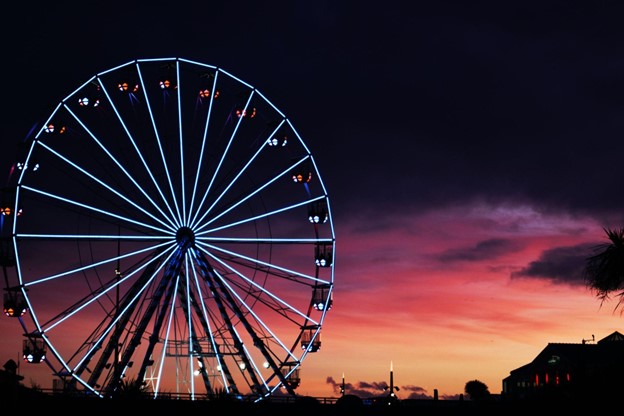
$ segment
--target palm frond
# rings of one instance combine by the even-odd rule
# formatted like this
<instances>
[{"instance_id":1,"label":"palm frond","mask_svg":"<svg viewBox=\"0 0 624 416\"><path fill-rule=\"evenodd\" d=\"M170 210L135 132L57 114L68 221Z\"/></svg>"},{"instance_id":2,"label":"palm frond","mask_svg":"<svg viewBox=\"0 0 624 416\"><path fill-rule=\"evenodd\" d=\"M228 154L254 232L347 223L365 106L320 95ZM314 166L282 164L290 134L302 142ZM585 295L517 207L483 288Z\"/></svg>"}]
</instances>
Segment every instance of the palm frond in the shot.
<instances>
[{"instance_id":1,"label":"palm frond","mask_svg":"<svg viewBox=\"0 0 624 416\"><path fill-rule=\"evenodd\" d=\"M609 242L600 244L594 247L594 254L587 258L583 274L587 287L594 291L597 297L601 300L601 304L611 299L611 295L620 298L616 305L616 309L624 307L624 227L619 228L603 228Z\"/></svg>"}]
</instances>

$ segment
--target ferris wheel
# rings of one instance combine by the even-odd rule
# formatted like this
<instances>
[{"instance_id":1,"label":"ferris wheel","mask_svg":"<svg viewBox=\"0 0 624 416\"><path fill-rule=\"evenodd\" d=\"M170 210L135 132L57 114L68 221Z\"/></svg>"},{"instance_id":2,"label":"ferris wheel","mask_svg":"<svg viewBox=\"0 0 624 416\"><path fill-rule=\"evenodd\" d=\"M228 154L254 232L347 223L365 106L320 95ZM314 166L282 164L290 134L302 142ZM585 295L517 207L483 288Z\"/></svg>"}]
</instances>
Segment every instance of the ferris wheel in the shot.
<instances>
[{"instance_id":1,"label":"ferris wheel","mask_svg":"<svg viewBox=\"0 0 624 416\"><path fill-rule=\"evenodd\" d=\"M134 60L95 75L60 102L24 147L23 157L16 166L15 197L9 224L17 284L9 289L20 294L33 321L26 335L33 345L47 346L47 355L33 358L51 364L64 389L79 390L110 398L130 383L138 383L149 395L190 394L191 398L224 393L262 398L278 392L293 394L300 382L300 366L308 354L320 351L322 326L333 300L335 234L327 192L312 154L288 118L257 89L220 68L180 58Z\"/></svg>"}]
</instances>

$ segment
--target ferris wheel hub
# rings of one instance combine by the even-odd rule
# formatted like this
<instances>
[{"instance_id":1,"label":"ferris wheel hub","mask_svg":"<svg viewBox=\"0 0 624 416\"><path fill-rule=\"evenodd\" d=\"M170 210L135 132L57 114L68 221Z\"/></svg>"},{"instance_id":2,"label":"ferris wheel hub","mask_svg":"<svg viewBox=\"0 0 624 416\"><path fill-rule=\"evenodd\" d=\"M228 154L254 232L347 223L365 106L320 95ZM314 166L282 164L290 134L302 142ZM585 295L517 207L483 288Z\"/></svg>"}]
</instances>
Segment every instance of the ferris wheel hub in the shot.
<instances>
[{"instance_id":1,"label":"ferris wheel hub","mask_svg":"<svg viewBox=\"0 0 624 416\"><path fill-rule=\"evenodd\" d=\"M187 250L194 245L195 239L195 234L191 228L184 226L179 228L176 234L176 240L181 250Z\"/></svg>"}]
</instances>

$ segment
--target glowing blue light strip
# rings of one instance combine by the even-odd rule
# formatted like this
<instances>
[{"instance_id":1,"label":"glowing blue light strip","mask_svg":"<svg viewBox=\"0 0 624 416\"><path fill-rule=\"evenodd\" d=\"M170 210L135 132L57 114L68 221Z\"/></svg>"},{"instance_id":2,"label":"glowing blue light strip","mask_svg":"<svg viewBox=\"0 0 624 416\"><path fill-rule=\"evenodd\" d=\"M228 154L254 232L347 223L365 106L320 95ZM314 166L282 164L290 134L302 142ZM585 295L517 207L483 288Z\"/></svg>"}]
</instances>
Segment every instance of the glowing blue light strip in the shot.
<instances>
[{"instance_id":1,"label":"glowing blue light strip","mask_svg":"<svg viewBox=\"0 0 624 416\"><path fill-rule=\"evenodd\" d=\"M170 190L174 203L177 215L177 225L181 226L182 222L179 207L177 201L168 167L162 146L161 140L158 131L154 117L152 108L146 90L145 85L139 65L137 63L137 70L144 95L146 103L152 125L156 138L164 170L166 175Z\"/></svg>"},{"instance_id":2,"label":"glowing blue light strip","mask_svg":"<svg viewBox=\"0 0 624 416\"><path fill-rule=\"evenodd\" d=\"M153 250L170 244L174 245L176 242L166 242L157 245L148 247L143 249L117 256L104 260L89 265L74 269L63 272L43 278L24 283L24 287L28 287L32 286L51 280L75 273L95 267L100 266L107 263L125 258L148 251L152 251Z\"/></svg>"},{"instance_id":3,"label":"glowing blue light strip","mask_svg":"<svg viewBox=\"0 0 624 416\"><path fill-rule=\"evenodd\" d=\"M253 89L255 88L251 85L238 78L226 71L222 69L219 70L234 80L246 86L251 89Z\"/></svg>"},{"instance_id":4,"label":"glowing blue light strip","mask_svg":"<svg viewBox=\"0 0 624 416\"><path fill-rule=\"evenodd\" d=\"M299 142L303 147L308 154L311 155L311 153L307 146L305 144L303 140L295 128L290 121L291 120L287 120L287 122L293 132L299 141Z\"/></svg>"},{"instance_id":5,"label":"glowing blue light strip","mask_svg":"<svg viewBox=\"0 0 624 416\"><path fill-rule=\"evenodd\" d=\"M42 338L43 338L48 346L52 351L54 355L68 373L72 373L72 371L68 364L66 363L58 352L54 347L49 339L45 334L41 333ZM97 396L101 397L102 399L103 395L95 390L93 387L89 385L79 377L73 377L86 388Z\"/></svg>"},{"instance_id":6,"label":"glowing blue light strip","mask_svg":"<svg viewBox=\"0 0 624 416\"><path fill-rule=\"evenodd\" d=\"M258 259L252 258L239 253L236 253L201 241L197 241L198 244L209 248L218 251L240 258L250 261L252 263L262 265L271 268L279 270L292 275L301 277L317 283L329 284L330 282L305 274L295 271L291 269L285 268L275 264L265 262Z\"/></svg>"},{"instance_id":7,"label":"glowing blue light strip","mask_svg":"<svg viewBox=\"0 0 624 416\"><path fill-rule=\"evenodd\" d=\"M193 309L191 305L191 299L190 290L191 288L189 274L189 262L188 260L189 254L187 250L184 257L184 266L186 270L182 278L185 278L186 301L187 321L188 335L188 339L187 341L189 346L187 358L189 362L189 377L191 385L191 396L193 399L195 394L194 371L193 347L194 327L192 317L193 313Z\"/></svg>"},{"instance_id":8,"label":"glowing blue light strip","mask_svg":"<svg viewBox=\"0 0 624 416\"><path fill-rule=\"evenodd\" d=\"M179 226L175 221L175 216L168 203L150 168L148 166L141 151L140 150L128 128L113 102L107 90L104 85L100 83L105 94L113 110L121 124L137 155L140 159L144 167L162 200L164 204L169 210L170 215L165 214L158 205L134 179L130 178L137 188L157 210L161 213L163 217L168 219L173 226Z\"/></svg>"},{"instance_id":9,"label":"glowing blue light strip","mask_svg":"<svg viewBox=\"0 0 624 416\"><path fill-rule=\"evenodd\" d=\"M73 310L69 313L64 314L64 316L49 326L44 329L45 333L51 331L52 329L71 317L103 296L137 273L141 270L145 268L159 256L156 257L143 265L117 281L111 286L105 290L93 297L88 300L80 306Z\"/></svg>"},{"instance_id":10,"label":"glowing blue light strip","mask_svg":"<svg viewBox=\"0 0 624 416\"><path fill-rule=\"evenodd\" d=\"M200 219L192 224L192 227L194 227L206 217L212 210L217 203L225 196L227 192L235 183L238 179L261 152L264 146L266 146L266 141L265 144L259 148L242 169L240 169L237 175L232 179L228 185L215 200L212 204L204 213ZM198 208L199 208L203 205L208 194L208 189L202 199ZM199 213L199 209L198 209L196 214Z\"/></svg>"},{"instance_id":11,"label":"glowing blue light strip","mask_svg":"<svg viewBox=\"0 0 624 416\"><path fill-rule=\"evenodd\" d=\"M296 360L297 359L284 344L269 328L264 322L240 296L238 294L219 273L215 269L215 273L219 279L228 289L236 298L254 318L263 328L270 332L274 339L282 348L289 356ZM200 248L203 251L208 255L216 260L218 260L217 258L211 255L211 254ZM299 312L295 309L292 309L296 312ZM232 270L237 274L237 271ZM256 367L256 372L258 372L257 369Z\"/></svg>"},{"instance_id":12,"label":"glowing blue light strip","mask_svg":"<svg viewBox=\"0 0 624 416\"><path fill-rule=\"evenodd\" d=\"M26 157L24 161L26 164L30 163L30 159L35 145L39 139L39 136L44 132L46 128L50 123L55 114L56 114L63 104L61 101L56 107L46 121L40 128L29 148ZM22 169L19 174L18 180L18 184L22 183L23 178L27 171L27 169ZM14 222L15 224L17 216L15 216Z\"/></svg>"},{"instance_id":13,"label":"glowing blue light strip","mask_svg":"<svg viewBox=\"0 0 624 416\"><path fill-rule=\"evenodd\" d=\"M97 240L128 240L132 241L147 240L155 240L170 239L176 236L175 234L159 235L116 235L118 234L112 235L74 234L48 234L18 233L15 237L23 238L46 239L69 239L76 240L74 239Z\"/></svg>"},{"instance_id":14,"label":"glowing blue light strip","mask_svg":"<svg viewBox=\"0 0 624 416\"><path fill-rule=\"evenodd\" d=\"M172 256L176 252L172 249L166 260L162 262L158 268L146 282L143 286L131 300L125 308L121 311L119 313L115 319L110 322L108 326L99 337L96 342L93 343L91 348L85 353L83 357L74 368L73 372L80 368L85 360L91 356L94 350L101 348L100 345L104 339L112 329L114 329L117 323L142 294L143 291L149 286L156 276ZM146 266L160 256L160 254L145 265Z\"/></svg>"},{"instance_id":15,"label":"glowing blue light strip","mask_svg":"<svg viewBox=\"0 0 624 416\"><path fill-rule=\"evenodd\" d=\"M223 210L220 214L212 218L211 220L195 229L196 233L200 231L230 211L234 209L244 202L252 197L267 187L280 178L289 171L293 169L294 167L308 158L306 155L304 158L297 162L296 162L286 169L258 188L254 191L249 194L227 209ZM210 211L211 210L207 210L206 212L198 222L203 220Z\"/></svg>"},{"instance_id":16,"label":"glowing blue light strip","mask_svg":"<svg viewBox=\"0 0 624 416\"><path fill-rule=\"evenodd\" d=\"M177 106L178 110L177 114L178 120L179 144L180 156L180 166L181 172L180 177L181 183L182 203L181 201L182 209L182 224L187 226L186 219L187 215L185 181L185 171L184 158L185 158L183 142L182 112L181 101L181 91L182 87L180 77L180 67L179 62L176 62L177 102Z\"/></svg>"},{"instance_id":17,"label":"glowing blue light strip","mask_svg":"<svg viewBox=\"0 0 624 416\"><path fill-rule=\"evenodd\" d=\"M201 250L203 251L212 258L237 275L242 279L263 293L267 294L267 295L293 312L303 318L312 322L316 325L320 324L319 323L282 299L270 292L266 290L263 286L259 285L254 281L249 279L240 272L222 260L205 250ZM276 337L268 327L265 329L275 337ZM249 308L252 315L256 317L255 313ZM263 322L258 318L257 318L262 325L265 326ZM286 348L280 341L280 345L286 349Z\"/></svg>"},{"instance_id":18,"label":"glowing blue light strip","mask_svg":"<svg viewBox=\"0 0 624 416\"><path fill-rule=\"evenodd\" d=\"M178 58L179 61L207 68L211 69L215 69L218 67L211 65L210 65L203 63L190 60L183 58Z\"/></svg>"},{"instance_id":19,"label":"glowing blue light strip","mask_svg":"<svg viewBox=\"0 0 624 416\"><path fill-rule=\"evenodd\" d=\"M123 166L118 162L108 150L95 136L87 127L69 108L70 107L64 106L67 110L76 120L91 137L109 157L132 182L140 190L145 194L142 188Z\"/></svg>"},{"instance_id":20,"label":"glowing blue light strip","mask_svg":"<svg viewBox=\"0 0 624 416\"><path fill-rule=\"evenodd\" d=\"M260 91L256 90L257 92L262 98L267 103L281 116L285 118L287 117L269 100L263 95Z\"/></svg>"},{"instance_id":21,"label":"glowing blue light strip","mask_svg":"<svg viewBox=\"0 0 624 416\"><path fill-rule=\"evenodd\" d=\"M96 76L99 76L104 75L111 72L115 71L115 70L123 68L131 65L136 64L137 60L132 60L125 63L101 72Z\"/></svg>"},{"instance_id":22,"label":"glowing blue light strip","mask_svg":"<svg viewBox=\"0 0 624 416\"><path fill-rule=\"evenodd\" d=\"M49 151L70 165L98 183L117 196L134 207L165 227L169 228L171 231L175 232L174 228L160 219L151 214L134 202L127 196L123 195L119 192L114 189L79 166L66 158L45 144L45 143L37 142L42 146Z\"/></svg>"},{"instance_id":23,"label":"glowing blue light strip","mask_svg":"<svg viewBox=\"0 0 624 416\"><path fill-rule=\"evenodd\" d=\"M160 58L151 58L137 59L136 62L159 62L176 60L179 58L173 57L162 57Z\"/></svg>"},{"instance_id":24,"label":"glowing blue light strip","mask_svg":"<svg viewBox=\"0 0 624 416\"><path fill-rule=\"evenodd\" d=\"M334 240L331 238L319 238L315 239L305 238L252 238L220 237L204 237L200 238L196 238L196 240L210 241L217 242L234 242L257 243L322 243L320 242L329 243Z\"/></svg>"},{"instance_id":25,"label":"glowing blue light strip","mask_svg":"<svg viewBox=\"0 0 624 416\"><path fill-rule=\"evenodd\" d=\"M217 80L218 72L216 72L213 80L212 91L210 95L209 106L202 139L202 143L197 166L198 166L196 173L191 202L190 206L190 210L193 211L198 184L201 173L201 167L203 163L203 155L204 155L207 138L208 129L209 129L212 110L214 99ZM200 209L208 193L207 191L202 201L199 205L197 211ZM197 212L189 223L192 224L195 220Z\"/></svg>"},{"instance_id":26,"label":"glowing blue light strip","mask_svg":"<svg viewBox=\"0 0 624 416\"><path fill-rule=\"evenodd\" d=\"M161 232L164 234L169 234L169 231L144 223L137 221L103 210L84 204L59 196L51 194L47 192L40 190L36 189L26 185L22 185L22 188L58 200L68 203L68 204L77 206L115 218L148 228Z\"/></svg>"},{"instance_id":27,"label":"glowing blue light strip","mask_svg":"<svg viewBox=\"0 0 624 416\"><path fill-rule=\"evenodd\" d=\"M218 365L221 366L223 365L221 358L222 358L222 354L218 349L216 340L212 331L211 322L206 305L197 273L196 269L194 266L191 270L193 274L194 279L195 287L198 293L199 302L201 305L202 311L206 324L208 327L208 333L210 340L211 345L215 353L215 357ZM221 371L220 374L222 382L225 387L227 392L229 393L230 387L223 371ZM187 258L189 255L187 251Z\"/></svg>"},{"instance_id":28,"label":"glowing blue light strip","mask_svg":"<svg viewBox=\"0 0 624 416\"><path fill-rule=\"evenodd\" d=\"M237 339L239 344L243 345L243 342L238 332L234 326L233 324L232 326L232 331L231 336L232 334L232 340ZM201 263L199 260L195 251L191 251L194 259L194 263L196 264L200 264ZM224 280L222 279L218 276L220 280Z\"/></svg>"},{"instance_id":29,"label":"glowing blue light strip","mask_svg":"<svg viewBox=\"0 0 624 416\"><path fill-rule=\"evenodd\" d=\"M225 285L229 292L235 296L238 300L254 317L258 323L259 323L268 330L266 326L237 293L230 287L225 279L214 269L214 273L219 280ZM252 363L255 373L259 375L264 385L268 390L268 387L257 366L251 355L245 346L235 328L233 327L234 332L239 341L240 345L242 345L244 352L249 361ZM273 334L276 342L284 348L288 354L290 354L287 348L285 348L282 342ZM193 254L196 258L197 255L194 251ZM199 248L207 254L210 254L203 250Z\"/></svg>"},{"instance_id":30,"label":"glowing blue light strip","mask_svg":"<svg viewBox=\"0 0 624 416\"><path fill-rule=\"evenodd\" d=\"M255 221L259 219L269 217L286 211L291 210L310 203L323 198L323 196L308 200L285 207L256 216L255 217L251 217L232 223L200 232L196 233L196 235L202 235L232 227L249 222Z\"/></svg>"},{"instance_id":31,"label":"glowing blue light strip","mask_svg":"<svg viewBox=\"0 0 624 416\"><path fill-rule=\"evenodd\" d=\"M233 142L239 127L244 117L239 117L235 127L231 135L227 145L222 154L221 158L208 186L200 204L192 221L191 222L191 228L194 228L197 223L203 220L210 211L214 205L209 208L204 214L199 221L196 221L197 214L200 212L200 209L210 191L226 157ZM250 95L247 104L250 100L253 95L253 90Z\"/></svg>"},{"instance_id":32,"label":"glowing blue light strip","mask_svg":"<svg viewBox=\"0 0 624 416\"><path fill-rule=\"evenodd\" d=\"M173 321L175 300L169 303L170 310L166 333L163 340L163 345L158 371L156 386L155 390L158 392L160 389L160 382L162 378L162 374L164 367L164 363L166 356L167 345L169 340L171 336L171 329L173 326ZM179 282L179 275L176 279L175 288L175 292L176 294Z\"/></svg>"},{"instance_id":33,"label":"glowing blue light strip","mask_svg":"<svg viewBox=\"0 0 624 416\"><path fill-rule=\"evenodd\" d=\"M264 141L263 145L259 147L259 148L256 152L245 165L232 180L231 180L229 184L222 192L209 208L205 212L198 222L203 220L212 210L217 203L224 197L227 192L234 184L238 179L246 170L249 166L256 158L260 153L267 145L267 141ZM200 204L200 208L203 204L209 192L206 192ZM275 133L283 123L283 120L274 130L271 135ZM197 223L193 223L193 227L197 225Z\"/></svg>"}]
</instances>

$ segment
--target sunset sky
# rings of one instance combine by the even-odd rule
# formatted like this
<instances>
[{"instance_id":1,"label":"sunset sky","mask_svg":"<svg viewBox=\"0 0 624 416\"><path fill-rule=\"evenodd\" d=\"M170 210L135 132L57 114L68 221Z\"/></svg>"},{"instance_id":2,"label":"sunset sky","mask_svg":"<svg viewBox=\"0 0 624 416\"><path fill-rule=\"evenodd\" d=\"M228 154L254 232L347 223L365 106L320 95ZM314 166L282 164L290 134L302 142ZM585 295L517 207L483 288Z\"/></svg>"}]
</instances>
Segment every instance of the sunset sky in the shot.
<instances>
[{"instance_id":1,"label":"sunset sky","mask_svg":"<svg viewBox=\"0 0 624 416\"><path fill-rule=\"evenodd\" d=\"M299 394L337 398L344 373L348 394L380 395L392 364L399 397L457 397L469 380L482 380L492 393L499 393L509 372L531 361L549 342L578 343L593 337L598 341L615 331L624 332L624 316L614 309L616 301L603 304L585 286L580 271L596 244L607 242L603 228L624 226L624 177L622 169L624 114L623 8L616 2L440 2L300 2L184 2L150 2L150 7L107 1L88 12L57 4L36 8L26 3L14 5L13 24L0 28L5 45L2 73L5 107L2 113L0 167L8 176L17 143L70 92L98 72L138 58L181 57L221 67L257 87L291 119L314 155L329 195L336 235L334 304L323 325L321 350L305 358ZM17 320L0 318L0 362L18 358L23 337ZM51 388L51 373L46 367L21 364L25 384Z\"/></svg>"}]
</instances>

